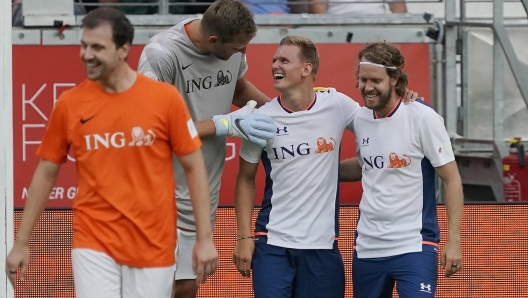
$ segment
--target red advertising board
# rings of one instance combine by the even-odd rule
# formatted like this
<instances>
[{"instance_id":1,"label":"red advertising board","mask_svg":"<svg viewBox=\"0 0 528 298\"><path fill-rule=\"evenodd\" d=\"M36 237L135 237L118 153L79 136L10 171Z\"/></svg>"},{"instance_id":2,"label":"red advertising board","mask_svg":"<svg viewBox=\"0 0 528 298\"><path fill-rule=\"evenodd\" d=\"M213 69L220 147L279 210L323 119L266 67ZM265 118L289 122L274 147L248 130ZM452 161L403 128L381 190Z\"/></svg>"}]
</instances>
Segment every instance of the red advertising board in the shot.
<instances>
[{"instance_id":1,"label":"red advertising board","mask_svg":"<svg viewBox=\"0 0 528 298\"><path fill-rule=\"evenodd\" d=\"M62 92L84 80L84 69L79 59L79 46L33 46L15 45L13 49L13 93L14 145L14 207L19 208L24 206L30 181L38 160L35 152L45 131L45 127L54 104ZM322 44L318 46L320 52L321 64L316 81L316 86L333 87L355 99L362 104L362 100L356 88L354 72L358 53L363 46L360 44ZM407 59L405 70L409 76L409 88L418 92L429 101L430 93L429 44L402 44L398 45ZM246 78L266 94L272 97L279 95L272 87L271 58L278 46L274 44L257 44L248 46L247 56L249 68ZM48 208L70 208L77 191L74 159L70 156L67 162L63 165L55 187L50 195ZM238 161L239 139L229 138L226 156L226 167L223 176L220 200L221 205L233 205L235 179L238 169ZM358 203L361 195L361 183L341 183L340 203ZM353 135L349 132L345 132L341 149L341 159L355 156L355 147ZM132 46L132 52L129 60L132 67L136 68L143 45ZM260 203L264 182L264 176L262 171L258 175L256 203Z\"/></svg>"}]
</instances>

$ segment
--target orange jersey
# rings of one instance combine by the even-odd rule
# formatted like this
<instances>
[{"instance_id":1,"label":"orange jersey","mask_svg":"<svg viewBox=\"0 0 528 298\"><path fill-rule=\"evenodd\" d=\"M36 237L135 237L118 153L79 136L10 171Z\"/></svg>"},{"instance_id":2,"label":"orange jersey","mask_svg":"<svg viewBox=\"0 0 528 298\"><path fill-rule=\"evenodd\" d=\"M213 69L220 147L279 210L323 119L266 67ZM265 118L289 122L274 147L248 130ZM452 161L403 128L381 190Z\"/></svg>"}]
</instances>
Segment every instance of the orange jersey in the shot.
<instances>
[{"instance_id":1,"label":"orange jersey","mask_svg":"<svg viewBox=\"0 0 528 298\"><path fill-rule=\"evenodd\" d=\"M175 188L172 164L172 152L179 156L190 153L200 148L201 143L185 103L174 86L152 80L138 73L137 79L132 87L121 93L107 93L96 82L88 80L62 94L54 107L45 135L37 152L40 157L55 163L64 163L71 146L76 163L79 188L78 194L73 203L74 215L73 226L74 232L73 247L93 249L107 254L120 264L135 267L160 267L175 264L176 224Z\"/></svg>"}]
</instances>

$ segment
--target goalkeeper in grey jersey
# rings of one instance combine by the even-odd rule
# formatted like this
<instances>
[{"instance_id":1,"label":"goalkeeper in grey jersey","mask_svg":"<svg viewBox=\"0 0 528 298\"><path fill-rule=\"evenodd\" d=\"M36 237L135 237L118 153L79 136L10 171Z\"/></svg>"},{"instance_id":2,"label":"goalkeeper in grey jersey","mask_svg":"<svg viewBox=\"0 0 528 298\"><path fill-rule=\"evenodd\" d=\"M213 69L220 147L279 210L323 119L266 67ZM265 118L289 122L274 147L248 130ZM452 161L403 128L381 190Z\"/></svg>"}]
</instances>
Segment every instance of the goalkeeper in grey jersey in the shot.
<instances>
[{"instance_id":1,"label":"goalkeeper in grey jersey","mask_svg":"<svg viewBox=\"0 0 528 298\"><path fill-rule=\"evenodd\" d=\"M172 84L180 91L184 98L203 143L202 149L207 169L211 196L211 220L214 225L218 200L221 177L224 167L226 144L225 136L234 136L246 139L263 147L267 141L274 137L276 128L271 117L252 113L254 106L263 104L270 99L244 78L248 68L245 55L246 47L257 31L251 12L239 2L235 0L220 0L213 3L204 14L202 19L188 19L152 37L144 48L140 58L138 70L149 77ZM194 220L187 183L182 166L175 159L174 166L176 181L176 193L178 212L178 245L176 252L175 297L195 297L198 289L192 266L192 252L196 237ZM232 113L229 113L232 104L242 108Z\"/></svg>"}]
</instances>

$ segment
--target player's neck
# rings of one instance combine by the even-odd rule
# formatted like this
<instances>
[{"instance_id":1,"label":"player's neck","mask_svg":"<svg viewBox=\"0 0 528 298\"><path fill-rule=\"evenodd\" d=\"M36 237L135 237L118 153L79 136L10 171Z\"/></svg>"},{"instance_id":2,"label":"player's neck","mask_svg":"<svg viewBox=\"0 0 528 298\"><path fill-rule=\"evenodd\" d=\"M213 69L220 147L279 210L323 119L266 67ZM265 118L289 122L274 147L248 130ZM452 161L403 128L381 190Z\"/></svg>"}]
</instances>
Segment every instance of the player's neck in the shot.
<instances>
[{"instance_id":1,"label":"player's neck","mask_svg":"<svg viewBox=\"0 0 528 298\"><path fill-rule=\"evenodd\" d=\"M132 87L136 81L137 77L137 73L134 71L125 63L124 65L118 67L110 73L105 77L97 81L100 87L105 91L109 93L117 93L125 91Z\"/></svg>"},{"instance_id":2,"label":"player's neck","mask_svg":"<svg viewBox=\"0 0 528 298\"><path fill-rule=\"evenodd\" d=\"M386 118L396 107L398 104L400 100L400 97L396 94L394 94L391 98L388 103L384 108L379 111L375 111L376 115L376 116L378 119L382 118Z\"/></svg>"},{"instance_id":3,"label":"player's neck","mask_svg":"<svg viewBox=\"0 0 528 298\"><path fill-rule=\"evenodd\" d=\"M210 52L208 42L208 40L203 36L200 24L201 20L194 20L187 24L188 28L188 36L191 41L196 48L197 48L200 53L205 54L209 54Z\"/></svg>"},{"instance_id":4,"label":"player's neck","mask_svg":"<svg viewBox=\"0 0 528 298\"><path fill-rule=\"evenodd\" d=\"M307 109L313 101L314 97L313 84L311 86L307 84L306 86L300 86L286 91L282 93L281 98L283 105L287 108L295 112L298 111L303 111Z\"/></svg>"}]
</instances>

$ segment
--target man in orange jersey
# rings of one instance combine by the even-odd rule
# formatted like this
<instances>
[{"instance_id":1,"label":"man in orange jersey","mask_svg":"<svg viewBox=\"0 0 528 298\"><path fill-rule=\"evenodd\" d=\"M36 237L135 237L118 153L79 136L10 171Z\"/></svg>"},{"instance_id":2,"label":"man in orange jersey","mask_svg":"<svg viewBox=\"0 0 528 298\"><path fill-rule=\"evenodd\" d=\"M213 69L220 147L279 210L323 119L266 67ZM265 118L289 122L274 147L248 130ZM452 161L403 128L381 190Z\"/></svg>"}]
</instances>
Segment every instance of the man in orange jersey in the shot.
<instances>
[{"instance_id":1,"label":"man in orange jersey","mask_svg":"<svg viewBox=\"0 0 528 298\"><path fill-rule=\"evenodd\" d=\"M76 158L79 192L73 203L75 214L73 222L74 236L72 246L72 260L77 297L170 297L174 276L176 236L176 208L174 198L175 189L172 166L172 152L176 154L185 171L196 221L197 238L193 254L193 269L201 283L217 268L217 253L213 244L210 219L209 189L198 134L182 97L173 86L150 79L132 70L126 63L135 31L128 19L116 9L96 9L83 18L80 56L85 66L88 80L62 94L53 111L37 155L42 158L34 174L19 231L13 248L7 257L6 268L10 281L14 284L17 271L20 266L20 279L24 279L29 259L28 244L32 230L46 205L49 194L56 180L61 164L65 162L70 148Z\"/></svg>"}]
</instances>

